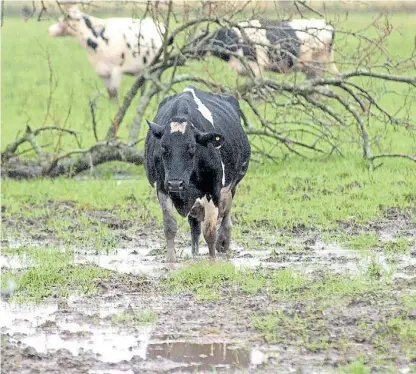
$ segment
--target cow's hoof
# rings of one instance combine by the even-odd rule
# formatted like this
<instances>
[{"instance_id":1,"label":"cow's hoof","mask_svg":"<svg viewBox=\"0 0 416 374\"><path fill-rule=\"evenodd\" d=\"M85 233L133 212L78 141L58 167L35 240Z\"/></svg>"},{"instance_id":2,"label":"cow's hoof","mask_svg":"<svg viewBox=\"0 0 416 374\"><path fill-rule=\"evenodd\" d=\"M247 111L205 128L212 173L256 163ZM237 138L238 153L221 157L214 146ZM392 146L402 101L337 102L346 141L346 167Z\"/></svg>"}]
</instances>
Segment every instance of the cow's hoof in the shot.
<instances>
[{"instance_id":1,"label":"cow's hoof","mask_svg":"<svg viewBox=\"0 0 416 374\"><path fill-rule=\"evenodd\" d=\"M225 253L227 252L229 248L229 243L230 245L228 238L224 237L219 237L217 240L216 244L216 248L217 252L221 253Z\"/></svg>"}]
</instances>

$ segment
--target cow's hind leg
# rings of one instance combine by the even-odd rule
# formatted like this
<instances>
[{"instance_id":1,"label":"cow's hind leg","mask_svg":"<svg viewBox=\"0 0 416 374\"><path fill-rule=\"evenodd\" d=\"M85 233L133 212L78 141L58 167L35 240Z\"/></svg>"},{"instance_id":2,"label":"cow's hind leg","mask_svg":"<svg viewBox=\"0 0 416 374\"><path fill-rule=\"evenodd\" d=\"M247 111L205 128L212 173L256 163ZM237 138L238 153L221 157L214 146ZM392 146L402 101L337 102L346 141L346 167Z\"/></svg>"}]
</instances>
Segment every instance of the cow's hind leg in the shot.
<instances>
[{"instance_id":1,"label":"cow's hind leg","mask_svg":"<svg viewBox=\"0 0 416 374\"><path fill-rule=\"evenodd\" d=\"M199 254L199 240L201 232L201 224L199 220L198 219L191 216L188 216L188 221L190 225L191 231L192 251L192 255L195 256Z\"/></svg>"},{"instance_id":2,"label":"cow's hind leg","mask_svg":"<svg viewBox=\"0 0 416 374\"><path fill-rule=\"evenodd\" d=\"M230 212L227 212L225 216L223 217L220 228L218 234L216 244L216 250L219 252L226 253L229 249L231 239L232 223L231 216Z\"/></svg>"},{"instance_id":3,"label":"cow's hind leg","mask_svg":"<svg viewBox=\"0 0 416 374\"><path fill-rule=\"evenodd\" d=\"M167 253L166 258L167 262L175 262L176 259L174 241L177 230L177 225L175 217L173 215L173 203L168 195L158 190L158 197L161 208L163 213L163 217L165 237L167 242Z\"/></svg>"},{"instance_id":4,"label":"cow's hind leg","mask_svg":"<svg viewBox=\"0 0 416 374\"><path fill-rule=\"evenodd\" d=\"M218 234L216 244L216 251L224 253L228 251L230 245L231 237L232 226L231 213L232 199L235 192L235 189L232 191L227 188L223 188L221 192L221 198L219 206L219 215L223 217L220 228Z\"/></svg>"},{"instance_id":5,"label":"cow's hind leg","mask_svg":"<svg viewBox=\"0 0 416 374\"><path fill-rule=\"evenodd\" d=\"M204 238L207 243L209 249L209 253L211 257L215 257L215 246L217 234L216 231L216 227L218 216L218 208L214 205L213 199L207 200L206 196L200 199L197 199L190 211L189 216L195 218L198 222L202 222L202 230Z\"/></svg>"}]
</instances>

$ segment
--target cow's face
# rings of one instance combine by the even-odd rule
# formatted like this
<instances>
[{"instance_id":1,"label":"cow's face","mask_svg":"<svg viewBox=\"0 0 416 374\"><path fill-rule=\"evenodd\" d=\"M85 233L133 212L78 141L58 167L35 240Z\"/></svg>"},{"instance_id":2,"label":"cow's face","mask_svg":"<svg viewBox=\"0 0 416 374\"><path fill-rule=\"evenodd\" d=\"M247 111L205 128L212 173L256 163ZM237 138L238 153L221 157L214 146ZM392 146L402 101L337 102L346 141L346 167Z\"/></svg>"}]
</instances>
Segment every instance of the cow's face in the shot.
<instances>
[{"instance_id":1,"label":"cow's face","mask_svg":"<svg viewBox=\"0 0 416 374\"><path fill-rule=\"evenodd\" d=\"M165 175L164 186L166 191L176 194L186 190L188 188L191 175L194 168L196 149L197 151L197 144L207 147L211 144L218 149L224 142L222 135L212 132L202 132L197 129L190 123L183 119L177 118L173 118L165 127L152 122L148 121L151 133L160 140L160 153L164 168Z\"/></svg>"},{"instance_id":2,"label":"cow's face","mask_svg":"<svg viewBox=\"0 0 416 374\"><path fill-rule=\"evenodd\" d=\"M77 8L72 8L68 13L66 17L60 17L57 23L49 27L48 31L49 35L54 37L59 36L76 36L77 31L79 28L79 23L82 18L82 14Z\"/></svg>"}]
</instances>

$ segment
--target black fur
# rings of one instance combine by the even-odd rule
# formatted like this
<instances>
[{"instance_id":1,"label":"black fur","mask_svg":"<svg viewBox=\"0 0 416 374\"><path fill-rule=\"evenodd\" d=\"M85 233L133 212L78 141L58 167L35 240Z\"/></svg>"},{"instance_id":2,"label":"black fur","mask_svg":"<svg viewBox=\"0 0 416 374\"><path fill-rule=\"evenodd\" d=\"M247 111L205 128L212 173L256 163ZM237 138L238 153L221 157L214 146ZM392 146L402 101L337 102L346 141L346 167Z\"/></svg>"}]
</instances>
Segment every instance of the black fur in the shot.
<instances>
[{"instance_id":1,"label":"black fur","mask_svg":"<svg viewBox=\"0 0 416 374\"><path fill-rule=\"evenodd\" d=\"M93 26L91 21L89 17L85 15L83 17L85 24L86 25L88 29L90 29L95 38L99 37L97 32Z\"/></svg>"},{"instance_id":2,"label":"black fur","mask_svg":"<svg viewBox=\"0 0 416 374\"><path fill-rule=\"evenodd\" d=\"M269 60L273 66L270 70L279 71L282 69L290 68L294 66L299 55L300 49L300 41L296 35L296 31L290 26L288 22L280 21L262 21L261 24L266 30L266 37L272 46L268 50ZM273 68L274 65L277 68Z\"/></svg>"},{"instance_id":3,"label":"black fur","mask_svg":"<svg viewBox=\"0 0 416 374\"><path fill-rule=\"evenodd\" d=\"M99 35L104 41L108 46L109 40L109 39L104 36L105 28L103 28L100 33Z\"/></svg>"},{"instance_id":4,"label":"black fur","mask_svg":"<svg viewBox=\"0 0 416 374\"><path fill-rule=\"evenodd\" d=\"M87 41L87 46L93 49L94 50L96 50L98 46L98 43L97 43L93 40L90 38L88 38Z\"/></svg>"}]
</instances>

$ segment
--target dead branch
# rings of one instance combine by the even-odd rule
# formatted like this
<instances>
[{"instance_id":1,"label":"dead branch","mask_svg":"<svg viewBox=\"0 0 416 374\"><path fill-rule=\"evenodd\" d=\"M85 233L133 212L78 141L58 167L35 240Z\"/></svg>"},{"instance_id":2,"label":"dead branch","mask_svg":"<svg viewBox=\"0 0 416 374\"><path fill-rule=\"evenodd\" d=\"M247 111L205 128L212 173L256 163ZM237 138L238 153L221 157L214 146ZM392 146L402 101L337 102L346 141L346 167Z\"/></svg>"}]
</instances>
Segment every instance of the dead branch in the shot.
<instances>
[{"instance_id":1,"label":"dead branch","mask_svg":"<svg viewBox=\"0 0 416 374\"><path fill-rule=\"evenodd\" d=\"M5 162L14 156L18 148L24 143L29 142L38 154L38 155L43 153L39 147L36 143L36 138L41 132L48 131L55 131L67 133L75 137L77 144L80 145L79 140L75 131L54 126L47 126L39 128L33 131L28 125L26 131L24 135L8 145L7 146L4 152L1 153L1 157L2 163Z\"/></svg>"},{"instance_id":2,"label":"dead branch","mask_svg":"<svg viewBox=\"0 0 416 374\"><path fill-rule=\"evenodd\" d=\"M66 176L71 177L100 164L113 161L120 161L132 163L138 165L143 165L143 152L134 147L118 141L110 141L106 142L98 143L89 149L71 151L54 159L51 163L45 166L31 160L24 160L14 157L5 165L2 164L1 175L19 179L19 178L30 179L41 177L51 177ZM76 158L71 156L77 155Z\"/></svg>"}]
</instances>

